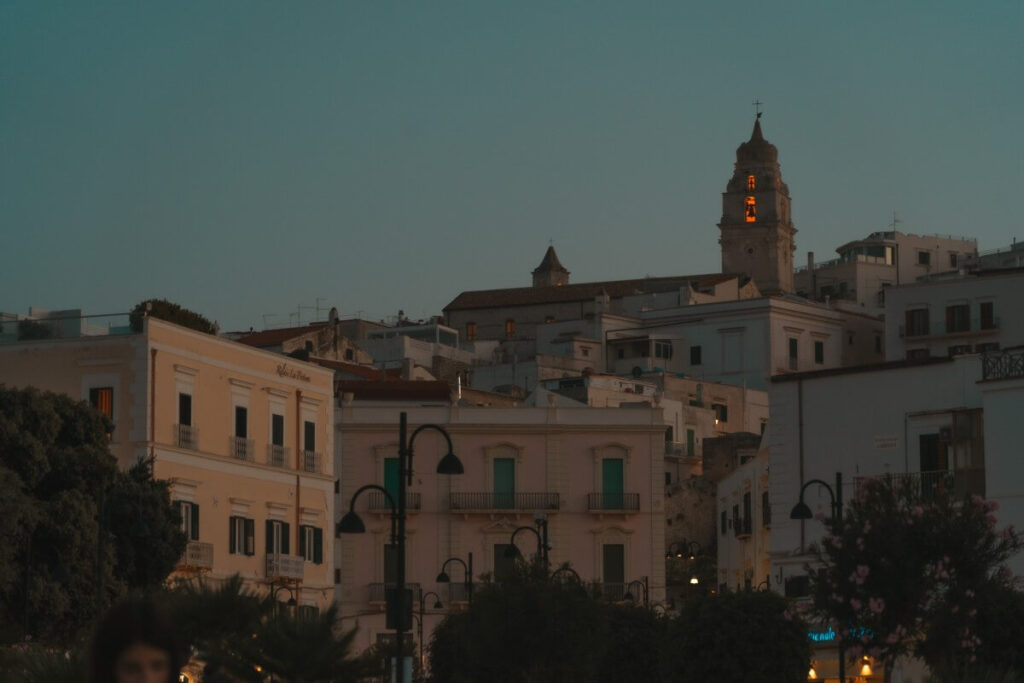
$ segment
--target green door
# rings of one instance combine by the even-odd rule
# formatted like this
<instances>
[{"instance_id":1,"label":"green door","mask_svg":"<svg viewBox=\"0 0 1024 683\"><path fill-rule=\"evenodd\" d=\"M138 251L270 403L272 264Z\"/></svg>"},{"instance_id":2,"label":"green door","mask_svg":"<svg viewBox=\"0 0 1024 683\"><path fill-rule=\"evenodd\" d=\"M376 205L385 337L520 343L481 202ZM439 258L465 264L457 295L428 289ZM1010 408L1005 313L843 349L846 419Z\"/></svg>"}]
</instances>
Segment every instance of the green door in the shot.
<instances>
[{"instance_id":1,"label":"green door","mask_svg":"<svg viewBox=\"0 0 1024 683\"><path fill-rule=\"evenodd\" d=\"M399 486L399 458L385 458L384 463L384 487L392 497L397 505L398 500Z\"/></svg>"},{"instance_id":2,"label":"green door","mask_svg":"<svg viewBox=\"0 0 1024 683\"><path fill-rule=\"evenodd\" d=\"M623 460L619 458L607 458L602 460L602 508L607 509L623 509L624 487Z\"/></svg>"},{"instance_id":3,"label":"green door","mask_svg":"<svg viewBox=\"0 0 1024 683\"><path fill-rule=\"evenodd\" d=\"M515 505L515 460L511 458L494 458L493 465L494 507L498 509L513 509Z\"/></svg>"}]
</instances>

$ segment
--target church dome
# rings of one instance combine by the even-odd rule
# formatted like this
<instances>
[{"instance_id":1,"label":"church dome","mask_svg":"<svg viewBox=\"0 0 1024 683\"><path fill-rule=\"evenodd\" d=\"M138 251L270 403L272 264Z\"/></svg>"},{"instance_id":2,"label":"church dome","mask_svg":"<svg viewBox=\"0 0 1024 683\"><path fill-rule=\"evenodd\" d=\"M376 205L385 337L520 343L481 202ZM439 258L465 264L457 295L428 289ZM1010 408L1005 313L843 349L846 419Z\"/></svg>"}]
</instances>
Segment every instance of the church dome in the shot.
<instances>
[{"instance_id":1,"label":"church dome","mask_svg":"<svg viewBox=\"0 0 1024 683\"><path fill-rule=\"evenodd\" d=\"M751 137L748 141L741 144L737 149L736 154L737 162L777 162L778 158L778 152L777 148L763 137L760 125L759 115L755 122Z\"/></svg>"}]
</instances>

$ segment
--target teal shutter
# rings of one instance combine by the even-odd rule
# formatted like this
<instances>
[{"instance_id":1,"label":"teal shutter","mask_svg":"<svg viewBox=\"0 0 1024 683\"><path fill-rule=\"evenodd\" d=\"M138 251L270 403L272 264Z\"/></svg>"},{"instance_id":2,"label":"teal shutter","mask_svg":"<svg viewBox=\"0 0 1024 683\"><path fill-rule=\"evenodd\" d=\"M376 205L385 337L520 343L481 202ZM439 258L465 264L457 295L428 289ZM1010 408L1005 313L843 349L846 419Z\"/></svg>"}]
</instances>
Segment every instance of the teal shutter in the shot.
<instances>
[{"instance_id":1,"label":"teal shutter","mask_svg":"<svg viewBox=\"0 0 1024 683\"><path fill-rule=\"evenodd\" d=\"M696 455L695 450L695 431L692 429L686 429L686 439L687 449L686 454L691 457L693 457Z\"/></svg>"},{"instance_id":2,"label":"teal shutter","mask_svg":"<svg viewBox=\"0 0 1024 683\"><path fill-rule=\"evenodd\" d=\"M281 522L282 529L281 536L282 537L281 544L281 554L286 555L290 554L289 524Z\"/></svg>"},{"instance_id":3,"label":"teal shutter","mask_svg":"<svg viewBox=\"0 0 1024 683\"><path fill-rule=\"evenodd\" d=\"M315 528L313 534L314 548L313 556L314 554L313 561L316 564L323 564L323 534L322 529Z\"/></svg>"},{"instance_id":4,"label":"teal shutter","mask_svg":"<svg viewBox=\"0 0 1024 683\"><path fill-rule=\"evenodd\" d=\"M607 458L602 460L602 501L604 509L622 509L624 488L623 460L619 458Z\"/></svg>"},{"instance_id":5,"label":"teal shutter","mask_svg":"<svg viewBox=\"0 0 1024 683\"><path fill-rule=\"evenodd\" d=\"M266 534L266 541L265 546L267 554L273 554L274 550L273 543L274 532L273 525L273 521L267 519L265 524Z\"/></svg>"},{"instance_id":6,"label":"teal shutter","mask_svg":"<svg viewBox=\"0 0 1024 683\"><path fill-rule=\"evenodd\" d=\"M237 552L238 541L236 531L236 516L229 516L229 553L233 554Z\"/></svg>"},{"instance_id":7,"label":"teal shutter","mask_svg":"<svg viewBox=\"0 0 1024 683\"><path fill-rule=\"evenodd\" d=\"M244 530L245 540L244 551L245 555L251 556L255 555L254 529L254 520L250 519L244 519Z\"/></svg>"},{"instance_id":8,"label":"teal shutter","mask_svg":"<svg viewBox=\"0 0 1024 683\"><path fill-rule=\"evenodd\" d=\"M385 458L384 463L384 487L397 504L399 488L399 458Z\"/></svg>"},{"instance_id":9,"label":"teal shutter","mask_svg":"<svg viewBox=\"0 0 1024 683\"><path fill-rule=\"evenodd\" d=\"M191 507L191 527L190 534L191 540L198 541L199 539L199 505L195 503L190 503Z\"/></svg>"},{"instance_id":10,"label":"teal shutter","mask_svg":"<svg viewBox=\"0 0 1024 683\"><path fill-rule=\"evenodd\" d=\"M498 509L510 509L515 507L515 460L511 458L494 458L493 466L494 507Z\"/></svg>"},{"instance_id":11,"label":"teal shutter","mask_svg":"<svg viewBox=\"0 0 1024 683\"><path fill-rule=\"evenodd\" d=\"M304 557L306 556L306 530L308 527L304 525L300 525L298 528L298 555Z\"/></svg>"}]
</instances>

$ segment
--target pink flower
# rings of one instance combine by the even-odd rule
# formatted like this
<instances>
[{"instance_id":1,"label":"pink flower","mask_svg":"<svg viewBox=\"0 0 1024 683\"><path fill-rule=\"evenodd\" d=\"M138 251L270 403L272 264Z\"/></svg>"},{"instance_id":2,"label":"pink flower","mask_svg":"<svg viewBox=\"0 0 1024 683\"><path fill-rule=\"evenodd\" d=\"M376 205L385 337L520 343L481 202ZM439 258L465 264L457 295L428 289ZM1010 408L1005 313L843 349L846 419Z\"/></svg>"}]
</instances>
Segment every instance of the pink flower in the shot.
<instances>
[{"instance_id":1,"label":"pink flower","mask_svg":"<svg viewBox=\"0 0 1024 683\"><path fill-rule=\"evenodd\" d=\"M832 537L831 539L831 543L835 549L841 549L842 547L842 540L838 537Z\"/></svg>"},{"instance_id":2,"label":"pink flower","mask_svg":"<svg viewBox=\"0 0 1024 683\"><path fill-rule=\"evenodd\" d=\"M917 518L921 518L923 515L923 508L919 505L917 505L912 508L911 513L913 517Z\"/></svg>"},{"instance_id":3,"label":"pink flower","mask_svg":"<svg viewBox=\"0 0 1024 683\"><path fill-rule=\"evenodd\" d=\"M1008 567L1004 566L1000 568L999 575L1001 579L1007 580L1012 579L1013 573Z\"/></svg>"},{"instance_id":4,"label":"pink flower","mask_svg":"<svg viewBox=\"0 0 1024 683\"><path fill-rule=\"evenodd\" d=\"M851 598L849 602L854 611L860 611L862 608L862 602L856 598Z\"/></svg>"},{"instance_id":5,"label":"pink flower","mask_svg":"<svg viewBox=\"0 0 1024 683\"><path fill-rule=\"evenodd\" d=\"M863 532L865 534L869 533L871 528L871 525L869 521L865 521Z\"/></svg>"},{"instance_id":6,"label":"pink flower","mask_svg":"<svg viewBox=\"0 0 1024 683\"><path fill-rule=\"evenodd\" d=\"M866 565L858 565L856 569L857 575L863 577L867 577L870 571L870 567Z\"/></svg>"},{"instance_id":7,"label":"pink flower","mask_svg":"<svg viewBox=\"0 0 1024 683\"><path fill-rule=\"evenodd\" d=\"M959 611L959 605L954 604L951 610L952 613L955 614Z\"/></svg>"},{"instance_id":8,"label":"pink flower","mask_svg":"<svg viewBox=\"0 0 1024 683\"><path fill-rule=\"evenodd\" d=\"M968 613L969 616L972 617L976 616L977 612L977 608L971 608Z\"/></svg>"},{"instance_id":9,"label":"pink flower","mask_svg":"<svg viewBox=\"0 0 1024 683\"><path fill-rule=\"evenodd\" d=\"M880 614L884 611L885 607L885 602L883 598L875 598L873 597L869 599L869 609L875 614Z\"/></svg>"},{"instance_id":10,"label":"pink flower","mask_svg":"<svg viewBox=\"0 0 1024 683\"><path fill-rule=\"evenodd\" d=\"M999 505L998 501L991 500L988 501L986 506L988 510L993 511L999 511Z\"/></svg>"},{"instance_id":11,"label":"pink flower","mask_svg":"<svg viewBox=\"0 0 1024 683\"><path fill-rule=\"evenodd\" d=\"M792 621L794 616L793 612L791 610L787 608L783 613L783 617L788 621Z\"/></svg>"}]
</instances>

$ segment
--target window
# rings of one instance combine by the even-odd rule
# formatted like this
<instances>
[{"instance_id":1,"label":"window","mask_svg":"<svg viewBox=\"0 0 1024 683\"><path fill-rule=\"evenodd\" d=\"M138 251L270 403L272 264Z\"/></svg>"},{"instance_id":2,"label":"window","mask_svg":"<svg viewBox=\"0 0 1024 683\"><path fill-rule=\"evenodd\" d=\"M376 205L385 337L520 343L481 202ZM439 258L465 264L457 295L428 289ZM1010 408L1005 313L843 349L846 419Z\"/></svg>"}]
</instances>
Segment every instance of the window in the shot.
<instances>
[{"instance_id":1,"label":"window","mask_svg":"<svg viewBox=\"0 0 1024 683\"><path fill-rule=\"evenodd\" d=\"M290 526L288 523L276 520L266 520L266 543L265 545L267 554L281 554L286 555L290 554Z\"/></svg>"},{"instance_id":2,"label":"window","mask_svg":"<svg viewBox=\"0 0 1024 683\"><path fill-rule=\"evenodd\" d=\"M248 433L247 424L247 408L240 406L235 406L235 436L239 438L247 438Z\"/></svg>"},{"instance_id":3,"label":"window","mask_svg":"<svg viewBox=\"0 0 1024 683\"><path fill-rule=\"evenodd\" d=\"M771 523L771 509L769 501L769 493L765 490L762 494L761 506L762 508L762 523L764 527L769 527Z\"/></svg>"},{"instance_id":4,"label":"window","mask_svg":"<svg viewBox=\"0 0 1024 683\"><path fill-rule=\"evenodd\" d=\"M723 510L720 514L720 524L721 534L724 535L727 533L728 523L728 519L727 512Z\"/></svg>"},{"instance_id":5,"label":"window","mask_svg":"<svg viewBox=\"0 0 1024 683\"><path fill-rule=\"evenodd\" d=\"M100 412L112 419L113 417L113 387L102 387L100 388L91 388L89 391L89 401L92 406Z\"/></svg>"},{"instance_id":6,"label":"window","mask_svg":"<svg viewBox=\"0 0 1024 683\"><path fill-rule=\"evenodd\" d=\"M989 343L982 343L976 345L975 350L978 353L982 353L994 351L998 351L1001 345L997 342L991 342Z\"/></svg>"},{"instance_id":7,"label":"window","mask_svg":"<svg viewBox=\"0 0 1024 683\"><path fill-rule=\"evenodd\" d=\"M923 336L929 334L929 313L928 309L914 309L905 311L905 324L906 336Z\"/></svg>"},{"instance_id":8,"label":"window","mask_svg":"<svg viewBox=\"0 0 1024 683\"><path fill-rule=\"evenodd\" d=\"M733 505L732 510L732 524L734 532L737 536L739 534L741 526L740 511L739 505Z\"/></svg>"},{"instance_id":9,"label":"window","mask_svg":"<svg viewBox=\"0 0 1024 683\"><path fill-rule=\"evenodd\" d=\"M346 348L344 354L344 358L349 361L354 360L354 353L353 349L350 348Z\"/></svg>"},{"instance_id":10,"label":"window","mask_svg":"<svg viewBox=\"0 0 1024 683\"><path fill-rule=\"evenodd\" d=\"M954 253L949 253L949 262L950 268L954 268L954 269L958 267L958 254Z\"/></svg>"},{"instance_id":11,"label":"window","mask_svg":"<svg viewBox=\"0 0 1024 683\"><path fill-rule=\"evenodd\" d=\"M603 568L603 580L605 584L625 584L624 544L604 544L602 549Z\"/></svg>"},{"instance_id":12,"label":"window","mask_svg":"<svg viewBox=\"0 0 1024 683\"><path fill-rule=\"evenodd\" d=\"M554 323L555 321L555 317L553 316L545 316L544 321L547 324Z\"/></svg>"},{"instance_id":13,"label":"window","mask_svg":"<svg viewBox=\"0 0 1024 683\"><path fill-rule=\"evenodd\" d=\"M494 458L492 463L493 471L493 479L494 509L515 509L515 458Z\"/></svg>"},{"instance_id":14,"label":"window","mask_svg":"<svg viewBox=\"0 0 1024 683\"><path fill-rule=\"evenodd\" d=\"M918 265L929 266L930 262L931 253L927 251L918 251L917 255L918 257L917 261Z\"/></svg>"},{"instance_id":15,"label":"window","mask_svg":"<svg viewBox=\"0 0 1024 683\"><path fill-rule=\"evenodd\" d=\"M666 472L664 473L665 479L665 484L666 486L670 486L672 482L672 477L670 472Z\"/></svg>"},{"instance_id":16,"label":"window","mask_svg":"<svg viewBox=\"0 0 1024 683\"><path fill-rule=\"evenodd\" d=\"M319 616L319 608L314 605L299 605L297 611L297 617L298 621L307 623L316 621Z\"/></svg>"},{"instance_id":17,"label":"window","mask_svg":"<svg viewBox=\"0 0 1024 683\"><path fill-rule=\"evenodd\" d=\"M229 554L252 556L255 554L254 531L254 520L238 516L231 516L229 519Z\"/></svg>"},{"instance_id":18,"label":"window","mask_svg":"<svg viewBox=\"0 0 1024 683\"><path fill-rule=\"evenodd\" d=\"M177 501L181 522L181 529L185 533L188 540L199 541L199 507L196 503L185 501Z\"/></svg>"},{"instance_id":19,"label":"window","mask_svg":"<svg viewBox=\"0 0 1024 683\"><path fill-rule=\"evenodd\" d=\"M880 334L876 334L874 338L874 348L876 353L882 353L882 338Z\"/></svg>"},{"instance_id":20,"label":"window","mask_svg":"<svg viewBox=\"0 0 1024 683\"><path fill-rule=\"evenodd\" d=\"M323 531L319 528L307 525L303 525L299 527L299 554L308 562L319 564L323 564Z\"/></svg>"},{"instance_id":21,"label":"window","mask_svg":"<svg viewBox=\"0 0 1024 683\"><path fill-rule=\"evenodd\" d=\"M965 345L956 345L948 347L948 354L950 357L958 355L968 354L971 353L971 344Z\"/></svg>"},{"instance_id":22,"label":"window","mask_svg":"<svg viewBox=\"0 0 1024 683\"><path fill-rule=\"evenodd\" d=\"M925 348L923 349L907 349L906 356L907 360L927 360L930 356L929 349Z\"/></svg>"},{"instance_id":23,"label":"window","mask_svg":"<svg viewBox=\"0 0 1024 683\"><path fill-rule=\"evenodd\" d=\"M756 199L752 196L747 196L745 200L745 222L751 223L756 221Z\"/></svg>"},{"instance_id":24,"label":"window","mask_svg":"<svg viewBox=\"0 0 1024 683\"><path fill-rule=\"evenodd\" d=\"M796 370L798 366L798 340L794 338L788 338L788 348L789 368L792 370Z\"/></svg>"},{"instance_id":25,"label":"window","mask_svg":"<svg viewBox=\"0 0 1024 683\"><path fill-rule=\"evenodd\" d=\"M624 505L624 462L622 458L603 458L601 474L602 490L602 507L605 509L622 510Z\"/></svg>"},{"instance_id":26,"label":"window","mask_svg":"<svg viewBox=\"0 0 1024 683\"><path fill-rule=\"evenodd\" d=\"M316 426L315 422L309 421L304 421L304 451L315 452L316 450Z\"/></svg>"},{"instance_id":27,"label":"window","mask_svg":"<svg viewBox=\"0 0 1024 683\"><path fill-rule=\"evenodd\" d=\"M624 359L625 357L625 349L621 347L617 349L617 358L620 359Z\"/></svg>"},{"instance_id":28,"label":"window","mask_svg":"<svg viewBox=\"0 0 1024 683\"><path fill-rule=\"evenodd\" d=\"M969 304L959 304L946 307L946 332L948 333L969 331L970 327L969 308Z\"/></svg>"},{"instance_id":29,"label":"window","mask_svg":"<svg viewBox=\"0 0 1024 683\"><path fill-rule=\"evenodd\" d=\"M695 446L695 433L694 429L689 429L689 427L686 431L686 454L690 457L696 457Z\"/></svg>"},{"instance_id":30,"label":"window","mask_svg":"<svg viewBox=\"0 0 1024 683\"><path fill-rule=\"evenodd\" d=\"M824 346L823 341L814 341L814 360L816 364L823 364L824 360Z\"/></svg>"},{"instance_id":31,"label":"window","mask_svg":"<svg viewBox=\"0 0 1024 683\"><path fill-rule=\"evenodd\" d=\"M179 401L178 405L179 409L179 417L178 424L185 426L192 426L192 395L185 393L179 393Z\"/></svg>"},{"instance_id":32,"label":"window","mask_svg":"<svg viewBox=\"0 0 1024 683\"><path fill-rule=\"evenodd\" d=\"M590 355L590 348L588 347L582 347L580 348L582 357L589 357Z\"/></svg>"},{"instance_id":33,"label":"window","mask_svg":"<svg viewBox=\"0 0 1024 683\"><path fill-rule=\"evenodd\" d=\"M752 506L751 493L748 491L743 494L743 522L741 532L746 533L750 533L750 529L752 516Z\"/></svg>"},{"instance_id":34,"label":"window","mask_svg":"<svg viewBox=\"0 0 1024 683\"><path fill-rule=\"evenodd\" d=\"M466 322L466 340L469 342L475 341L477 338L477 324L474 322Z\"/></svg>"},{"instance_id":35,"label":"window","mask_svg":"<svg viewBox=\"0 0 1024 683\"><path fill-rule=\"evenodd\" d=\"M271 419L271 440L273 446L284 447L284 428L285 424L283 415L277 414L272 414Z\"/></svg>"},{"instance_id":36,"label":"window","mask_svg":"<svg viewBox=\"0 0 1024 683\"><path fill-rule=\"evenodd\" d=\"M690 365L697 366L702 364L702 349L700 345L695 345L690 347Z\"/></svg>"},{"instance_id":37,"label":"window","mask_svg":"<svg viewBox=\"0 0 1024 683\"><path fill-rule=\"evenodd\" d=\"M506 339L513 339L516 334L516 325L514 319L507 319L505 322L505 335Z\"/></svg>"},{"instance_id":38,"label":"window","mask_svg":"<svg viewBox=\"0 0 1024 683\"><path fill-rule=\"evenodd\" d=\"M671 359L673 350L671 341L667 340L656 340L654 344L655 348L655 358Z\"/></svg>"},{"instance_id":39,"label":"window","mask_svg":"<svg viewBox=\"0 0 1024 683\"><path fill-rule=\"evenodd\" d=\"M716 403L712 403L711 408L714 410L716 418L716 424L720 422L724 423L728 421L728 408L726 404Z\"/></svg>"},{"instance_id":40,"label":"window","mask_svg":"<svg viewBox=\"0 0 1024 683\"><path fill-rule=\"evenodd\" d=\"M747 176L747 190L752 191L756 189L756 179L755 175L751 174Z\"/></svg>"},{"instance_id":41,"label":"window","mask_svg":"<svg viewBox=\"0 0 1024 683\"><path fill-rule=\"evenodd\" d=\"M980 329L985 330L994 329L997 327L995 318L994 317L994 306L993 302L982 302L980 305Z\"/></svg>"}]
</instances>

